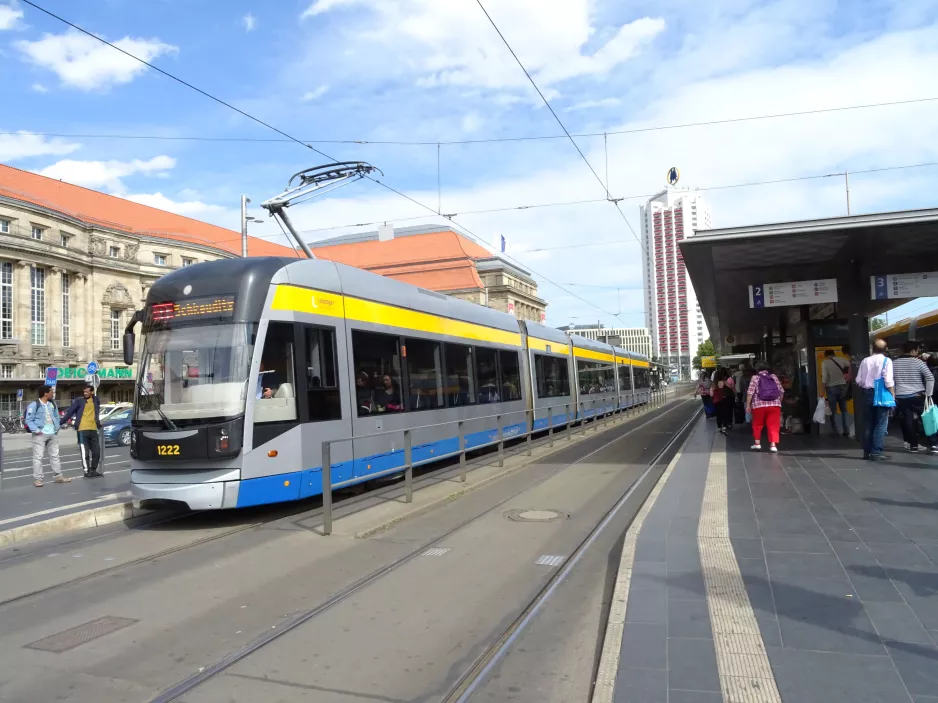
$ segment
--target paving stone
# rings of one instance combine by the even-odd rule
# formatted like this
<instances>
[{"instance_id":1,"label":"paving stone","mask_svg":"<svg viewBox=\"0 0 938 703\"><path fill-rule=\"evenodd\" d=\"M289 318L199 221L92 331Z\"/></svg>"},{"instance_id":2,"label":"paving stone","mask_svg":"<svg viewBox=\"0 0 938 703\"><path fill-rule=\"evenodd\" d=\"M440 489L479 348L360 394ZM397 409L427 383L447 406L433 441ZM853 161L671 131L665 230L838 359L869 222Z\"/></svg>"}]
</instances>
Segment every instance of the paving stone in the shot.
<instances>
[{"instance_id":1,"label":"paving stone","mask_svg":"<svg viewBox=\"0 0 938 703\"><path fill-rule=\"evenodd\" d=\"M763 545L763 541L758 539L746 538L731 538L730 540L734 550L737 559L756 558L764 558Z\"/></svg>"},{"instance_id":2,"label":"paving stone","mask_svg":"<svg viewBox=\"0 0 938 703\"><path fill-rule=\"evenodd\" d=\"M808 581L800 579L794 582L773 581L773 593L783 641L787 648L862 654L883 654L884 650L880 640L856 593L846 579L824 579Z\"/></svg>"},{"instance_id":3,"label":"paving stone","mask_svg":"<svg viewBox=\"0 0 938 703\"><path fill-rule=\"evenodd\" d=\"M927 629L938 629L938 573L932 570L922 570L891 568L885 568L886 572L899 592Z\"/></svg>"},{"instance_id":4,"label":"paving stone","mask_svg":"<svg viewBox=\"0 0 938 703\"><path fill-rule=\"evenodd\" d=\"M666 541L663 536L660 538L648 538L640 535L636 545L636 550L634 560L636 562L648 561L655 562L664 562L666 559Z\"/></svg>"},{"instance_id":5,"label":"paving stone","mask_svg":"<svg viewBox=\"0 0 938 703\"><path fill-rule=\"evenodd\" d=\"M620 669L642 668L663 669L667 668L667 647L666 626L662 624L638 623L627 622L624 627L620 655Z\"/></svg>"},{"instance_id":6,"label":"paving stone","mask_svg":"<svg viewBox=\"0 0 938 703\"><path fill-rule=\"evenodd\" d=\"M897 670L910 693L914 695L928 695L938 691L938 648L934 645L926 645L891 642L887 642L886 646Z\"/></svg>"},{"instance_id":7,"label":"paving stone","mask_svg":"<svg viewBox=\"0 0 938 703\"><path fill-rule=\"evenodd\" d=\"M871 601L880 602L902 602L904 599L883 568L878 565L845 565L846 571L851 583L863 602Z\"/></svg>"},{"instance_id":8,"label":"paving stone","mask_svg":"<svg viewBox=\"0 0 938 703\"><path fill-rule=\"evenodd\" d=\"M662 589L666 583L667 570L667 566L665 562L656 562L644 561L633 563L630 586L630 591L634 590L651 589Z\"/></svg>"},{"instance_id":9,"label":"paving stone","mask_svg":"<svg viewBox=\"0 0 938 703\"><path fill-rule=\"evenodd\" d=\"M697 535L699 520L697 517L675 517L672 520L667 533L669 537L693 537Z\"/></svg>"},{"instance_id":10,"label":"paving stone","mask_svg":"<svg viewBox=\"0 0 938 703\"><path fill-rule=\"evenodd\" d=\"M699 550L696 537L672 537L667 539L666 554L666 560L670 569L672 566L676 568L686 568L699 566L700 561Z\"/></svg>"},{"instance_id":11,"label":"paving stone","mask_svg":"<svg viewBox=\"0 0 938 703\"><path fill-rule=\"evenodd\" d=\"M778 621L774 615L756 611L755 613L764 645L767 647L782 646L782 643Z\"/></svg>"},{"instance_id":12,"label":"paving stone","mask_svg":"<svg viewBox=\"0 0 938 703\"><path fill-rule=\"evenodd\" d=\"M669 689L720 692L720 687L714 645L712 640L700 639L668 638Z\"/></svg>"},{"instance_id":13,"label":"paving stone","mask_svg":"<svg viewBox=\"0 0 938 703\"><path fill-rule=\"evenodd\" d=\"M832 550L828 540L823 538L800 536L768 536L763 539L763 543L765 552L781 552L827 554L831 554Z\"/></svg>"},{"instance_id":14,"label":"paving stone","mask_svg":"<svg viewBox=\"0 0 938 703\"><path fill-rule=\"evenodd\" d=\"M626 622L647 623L665 623L667 614L666 604L667 600L665 589L660 584L657 588L649 589L630 589L626 612Z\"/></svg>"},{"instance_id":15,"label":"paving stone","mask_svg":"<svg viewBox=\"0 0 938 703\"><path fill-rule=\"evenodd\" d=\"M671 569L669 564L667 579L667 599L672 600L706 600L706 594L705 585L702 572L699 566L695 568L685 569Z\"/></svg>"},{"instance_id":16,"label":"paving stone","mask_svg":"<svg viewBox=\"0 0 938 703\"><path fill-rule=\"evenodd\" d=\"M813 579L843 579L845 574L838 557L831 553L824 554L810 553L773 552L767 552L766 557L770 577L773 582L780 579L797 581Z\"/></svg>"},{"instance_id":17,"label":"paving stone","mask_svg":"<svg viewBox=\"0 0 938 703\"><path fill-rule=\"evenodd\" d=\"M775 648L766 648L783 702L800 703L909 703L909 695L892 662L887 656L864 656Z\"/></svg>"},{"instance_id":18,"label":"paving stone","mask_svg":"<svg viewBox=\"0 0 938 703\"><path fill-rule=\"evenodd\" d=\"M668 672L663 669L648 669L620 668L617 673L614 694L614 703L668 703Z\"/></svg>"},{"instance_id":19,"label":"paving stone","mask_svg":"<svg viewBox=\"0 0 938 703\"><path fill-rule=\"evenodd\" d=\"M667 633L669 638L701 638L712 639L712 633L709 609L706 600L669 600L667 606Z\"/></svg>"},{"instance_id":20,"label":"paving stone","mask_svg":"<svg viewBox=\"0 0 938 703\"><path fill-rule=\"evenodd\" d=\"M859 542L861 541L855 530L845 523L841 526L822 526L821 528L826 538L831 541L854 542Z\"/></svg>"},{"instance_id":21,"label":"paving stone","mask_svg":"<svg viewBox=\"0 0 938 703\"><path fill-rule=\"evenodd\" d=\"M823 537L821 529L813 522L778 519L766 518L768 519L759 519L759 526L762 536L795 535Z\"/></svg>"},{"instance_id":22,"label":"paving stone","mask_svg":"<svg viewBox=\"0 0 938 703\"><path fill-rule=\"evenodd\" d=\"M786 481L785 483L760 482L751 482L750 487L752 498L781 498L798 499L797 491Z\"/></svg>"},{"instance_id":23,"label":"paving stone","mask_svg":"<svg viewBox=\"0 0 938 703\"><path fill-rule=\"evenodd\" d=\"M913 611L906 603L864 602L864 607L874 626L882 639L908 643L933 644L932 640Z\"/></svg>"},{"instance_id":24,"label":"paving stone","mask_svg":"<svg viewBox=\"0 0 938 703\"><path fill-rule=\"evenodd\" d=\"M669 692L669 703L723 703L723 699L722 694L714 692L692 691L686 691L671 689Z\"/></svg>"},{"instance_id":25,"label":"paving stone","mask_svg":"<svg viewBox=\"0 0 938 703\"><path fill-rule=\"evenodd\" d=\"M734 520L729 522L729 534L731 538L759 538L761 535L758 524L753 518L751 521L738 521Z\"/></svg>"},{"instance_id":26,"label":"paving stone","mask_svg":"<svg viewBox=\"0 0 938 703\"><path fill-rule=\"evenodd\" d=\"M830 543L834 551L845 567L851 565L866 565L877 566L878 562L874 554L869 547L862 543L851 541L846 542L842 541L831 540Z\"/></svg>"},{"instance_id":27,"label":"paving stone","mask_svg":"<svg viewBox=\"0 0 938 703\"><path fill-rule=\"evenodd\" d=\"M872 543L867 545L882 566L887 567L912 567L930 567L934 564L919 547L913 544L882 544Z\"/></svg>"}]
</instances>

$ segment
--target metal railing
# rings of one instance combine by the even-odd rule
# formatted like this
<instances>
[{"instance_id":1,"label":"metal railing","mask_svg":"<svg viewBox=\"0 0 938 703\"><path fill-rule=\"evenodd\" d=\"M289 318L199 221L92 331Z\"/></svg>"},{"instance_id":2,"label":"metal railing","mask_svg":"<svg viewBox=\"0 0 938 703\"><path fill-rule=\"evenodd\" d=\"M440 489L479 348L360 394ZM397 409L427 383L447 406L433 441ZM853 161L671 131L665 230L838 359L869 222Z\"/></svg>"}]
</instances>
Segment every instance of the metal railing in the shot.
<instances>
[{"instance_id":1,"label":"metal railing","mask_svg":"<svg viewBox=\"0 0 938 703\"><path fill-rule=\"evenodd\" d=\"M459 456L459 478L464 484L467 480L467 452L495 445L497 466L504 467L504 447L506 439L524 438L526 456L532 456L532 436L546 432L547 446L553 448L555 435L555 410L564 409L561 426L565 428L566 439L571 442L575 431L582 431L585 437L591 425L595 433L599 431L601 422L604 429L616 415L630 418L642 411L659 407L675 394L673 387L657 391L644 391L649 394L647 403L633 404L624 408L607 408L612 399L589 399L579 402L499 413L465 419L434 423L406 429L391 430L364 435L330 439L322 441L322 463L321 468L323 507L323 535L332 534L333 514L333 490L357 482L355 478L332 485L332 446L338 443L360 441L377 437L403 434L404 465L367 475L367 480L403 473L405 478L405 503L413 502L413 467L455 456ZM456 451L413 462L413 432L453 425L457 426L458 447ZM466 448L466 424L493 418L496 422L496 439ZM526 430L505 437L503 417L523 414ZM537 413L547 410L547 427L536 427ZM585 410L593 410L592 415L586 416ZM579 430L573 430L576 422L580 423ZM491 427L479 432L492 432ZM571 415L571 406L575 412Z\"/></svg>"}]
</instances>

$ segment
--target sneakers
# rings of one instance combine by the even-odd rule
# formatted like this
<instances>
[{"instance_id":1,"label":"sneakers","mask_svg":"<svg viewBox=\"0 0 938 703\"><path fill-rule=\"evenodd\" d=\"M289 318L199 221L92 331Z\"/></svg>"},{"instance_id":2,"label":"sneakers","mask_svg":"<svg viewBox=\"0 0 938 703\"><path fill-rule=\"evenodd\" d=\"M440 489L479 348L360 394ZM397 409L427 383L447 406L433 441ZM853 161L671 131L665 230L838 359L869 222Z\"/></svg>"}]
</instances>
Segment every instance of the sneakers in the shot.
<instances>
[{"instance_id":1,"label":"sneakers","mask_svg":"<svg viewBox=\"0 0 938 703\"><path fill-rule=\"evenodd\" d=\"M43 487L44 484L42 480L35 480L33 486L39 488Z\"/></svg>"},{"instance_id":2,"label":"sneakers","mask_svg":"<svg viewBox=\"0 0 938 703\"><path fill-rule=\"evenodd\" d=\"M911 446L909 442L903 442L903 445L904 449L909 450Z\"/></svg>"},{"instance_id":3,"label":"sneakers","mask_svg":"<svg viewBox=\"0 0 938 703\"><path fill-rule=\"evenodd\" d=\"M930 448L929 453L936 455L938 455L938 446L934 446Z\"/></svg>"},{"instance_id":4,"label":"sneakers","mask_svg":"<svg viewBox=\"0 0 938 703\"><path fill-rule=\"evenodd\" d=\"M65 476L61 474L54 477L54 483L62 483L60 484L70 483L73 479Z\"/></svg>"},{"instance_id":5,"label":"sneakers","mask_svg":"<svg viewBox=\"0 0 938 703\"><path fill-rule=\"evenodd\" d=\"M919 452L919 448L916 444L916 446L910 446L907 448L909 452L914 453L915 453Z\"/></svg>"},{"instance_id":6,"label":"sneakers","mask_svg":"<svg viewBox=\"0 0 938 703\"><path fill-rule=\"evenodd\" d=\"M751 450L756 451L761 451L761 445L759 444L754 444L751 446Z\"/></svg>"},{"instance_id":7,"label":"sneakers","mask_svg":"<svg viewBox=\"0 0 938 703\"><path fill-rule=\"evenodd\" d=\"M777 453L777 451L778 451L776 446L771 446L770 448L770 452L773 453Z\"/></svg>"}]
</instances>

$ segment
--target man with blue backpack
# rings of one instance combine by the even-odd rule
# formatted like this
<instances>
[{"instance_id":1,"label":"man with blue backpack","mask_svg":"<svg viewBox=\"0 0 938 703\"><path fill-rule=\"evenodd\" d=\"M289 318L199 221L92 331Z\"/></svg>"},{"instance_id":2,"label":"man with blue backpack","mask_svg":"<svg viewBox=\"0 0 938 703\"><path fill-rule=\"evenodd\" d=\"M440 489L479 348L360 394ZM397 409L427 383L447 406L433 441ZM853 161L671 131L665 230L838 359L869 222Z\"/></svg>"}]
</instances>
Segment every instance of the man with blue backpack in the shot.
<instances>
[{"instance_id":1,"label":"man with blue backpack","mask_svg":"<svg viewBox=\"0 0 938 703\"><path fill-rule=\"evenodd\" d=\"M71 478L63 476L59 455L59 446L57 436L60 426L60 420L58 410L52 397L52 389L47 385L42 385L38 391L38 398L27 407L25 423L32 435L32 462L34 486L40 489L43 485L43 474L42 461L44 453L48 453L49 458L54 477L55 483L71 483Z\"/></svg>"}]
</instances>

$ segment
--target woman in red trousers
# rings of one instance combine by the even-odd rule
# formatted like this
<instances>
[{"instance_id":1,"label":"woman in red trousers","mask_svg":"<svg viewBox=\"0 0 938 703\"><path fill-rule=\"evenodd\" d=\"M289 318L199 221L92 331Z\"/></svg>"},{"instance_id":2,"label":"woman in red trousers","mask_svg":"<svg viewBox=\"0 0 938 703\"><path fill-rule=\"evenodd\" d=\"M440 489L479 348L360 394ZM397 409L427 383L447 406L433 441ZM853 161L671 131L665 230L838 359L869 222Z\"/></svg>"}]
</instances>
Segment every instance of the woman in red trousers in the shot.
<instances>
[{"instance_id":1,"label":"woman in red trousers","mask_svg":"<svg viewBox=\"0 0 938 703\"><path fill-rule=\"evenodd\" d=\"M754 443L750 449L757 451L761 451L761 438L763 425L767 430L770 447L770 452L777 452L777 444L779 440L782 400L784 393L781 383L775 374L771 373L769 367L761 363L757 368L757 374L752 378L747 392L746 409L752 416L752 424Z\"/></svg>"}]
</instances>

